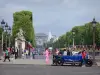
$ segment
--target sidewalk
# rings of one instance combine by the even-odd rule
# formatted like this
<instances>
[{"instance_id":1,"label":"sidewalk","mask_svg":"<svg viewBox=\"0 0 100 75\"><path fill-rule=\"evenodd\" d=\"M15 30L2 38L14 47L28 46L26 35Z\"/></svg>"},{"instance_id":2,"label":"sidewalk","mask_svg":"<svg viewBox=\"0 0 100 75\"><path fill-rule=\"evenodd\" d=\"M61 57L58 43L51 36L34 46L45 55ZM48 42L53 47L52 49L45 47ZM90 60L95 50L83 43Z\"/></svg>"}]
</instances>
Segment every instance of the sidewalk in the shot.
<instances>
[{"instance_id":1,"label":"sidewalk","mask_svg":"<svg viewBox=\"0 0 100 75\"><path fill-rule=\"evenodd\" d=\"M48 64L46 64L44 59L17 59L15 60L14 58L13 61L12 59L10 63L8 60L5 62L4 63L1 59L0 62L0 64L27 64L40 65L46 65ZM51 65L52 64L52 60L50 60L50 63L48 65Z\"/></svg>"},{"instance_id":2,"label":"sidewalk","mask_svg":"<svg viewBox=\"0 0 100 75\"><path fill-rule=\"evenodd\" d=\"M16 60L11 58L11 62L8 61L8 60L5 62L3 62L3 56L1 61L0 59L0 64L27 64L40 65L47 65L45 62L45 59L16 59ZM99 67L100 65L100 57L96 57L96 62ZM48 65L51 65L52 64L52 60L50 58L50 63Z\"/></svg>"},{"instance_id":3,"label":"sidewalk","mask_svg":"<svg viewBox=\"0 0 100 75\"><path fill-rule=\"evenodd\" d=\"M100 62L97 62L97 65L100 66Z\"/></svg>"}]
</instances>

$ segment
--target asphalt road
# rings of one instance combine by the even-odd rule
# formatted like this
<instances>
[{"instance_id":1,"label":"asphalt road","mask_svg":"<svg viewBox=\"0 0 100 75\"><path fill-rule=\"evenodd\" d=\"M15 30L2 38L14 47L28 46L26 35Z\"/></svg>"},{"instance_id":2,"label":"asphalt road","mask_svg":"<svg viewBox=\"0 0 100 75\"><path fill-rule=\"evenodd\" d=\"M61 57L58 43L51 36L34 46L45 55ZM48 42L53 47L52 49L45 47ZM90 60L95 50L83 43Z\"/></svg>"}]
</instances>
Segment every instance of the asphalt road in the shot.
<instances>
[{"instance_id":1,"label":"asphalt road","mask_svg":"<svg viewBox=\"0 0 100 75\"><path fill-rule=\"evenodd\" d=\"M100 67L79 67L65 66L48 66L44 65L46 66L32 65L0 65L0 75L100 75Z\"/></svg>"}]
</instances>

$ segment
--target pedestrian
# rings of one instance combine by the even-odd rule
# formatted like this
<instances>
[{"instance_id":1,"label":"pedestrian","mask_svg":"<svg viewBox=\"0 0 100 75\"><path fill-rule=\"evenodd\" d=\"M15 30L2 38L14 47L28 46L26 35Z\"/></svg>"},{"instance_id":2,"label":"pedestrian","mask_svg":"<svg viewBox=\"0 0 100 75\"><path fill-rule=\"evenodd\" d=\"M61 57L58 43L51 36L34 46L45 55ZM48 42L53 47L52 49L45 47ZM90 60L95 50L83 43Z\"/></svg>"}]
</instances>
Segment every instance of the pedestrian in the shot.
<instances>
[{"instance_id":1,"label":"pedestrian","mask_svg":"<svg viewBox=\"0 0 100 75\"><path fill-rule=\"evenodd\" d=\"M49 58L50 54L48 48L46 48L45 51L45 56L46 60L45 58L46 64L49 64Z\"/></svg>"},{"instance_id":2,"label":"pedestrian","mask_svg":"<svg viewBox=\"0 0 100 75\"><path fill-rule=\"evenodd\" d=\"M28 56L29 52L30 51L26 50L26 57L28 60Z\"/></svg>"},{"instance_id":3,"label":"pedestrian","mask_svg":"<svg viewBox=\"0 0 100 75\"><path fill-rule=\"evenodd\" d=\"M71 54L69 50L67 50L67 56L70 56Z\"/></svg>"},{"instance_id":4,"label":"pedestrian","mask_svg":"<svg viewBox=\"0 0 100 75\"><path fill-rule=\"evenodd\" d=\"M22 59L24 59L24 52L22 52Z\"/></svg>"},{"instance_id":5,"label":"pedestrian","mask_svg":"<svg viewBox=\"0 0 100 75\"><path fill-rule=\"evenodd\" d=\"M56 55L60 54L59 53L59 50L57 48L56 50Z\"/></svg>"},{"instance_id":6,"label":"pedestrian","mask_svg":"<svg viewBox=\"0 0 100 75\"><path fill-rule=\"evenodd\" d=\"M34 46L31 51L32 55L32 59L35 59L35 51Z\"/></svg>"},{"instance_id":7,"label":"pedestrian","mask_svg":"<svg viewBox=\"0 0 100 75\"><path fill-rule=\"evenodd\" d=\"M15 59L17 59L18 55L18 48L16 46L15 51Z\"/></svg>"},{"instance_id":8,"label":"pedestrian","mask_svg":"<svg viewBox=\"0 0 100 75\"><path fill-rule=\"evenodd\" d=\"M35 59L35 52L33 50L32 54L32 58Z\"/></svg>"},{"instance_id":9,"label":"pedestrian","mask_svg":"<svg viewBox=\"0 0 100 75\"><path fill-rule=\"evenodd\" d=\"M66 56L67 54L67 52L65 48L64 51L63 55Z\"/></svg>"},{"instance_id":10,"label":"pedestrian","mask_svg":"<svg viewBox=\"0 0 100 75\"><path fill-rule=\"evenodd\" d=\"M6 49L4 53L4 61L5 63L6 59L8 59L10 63L10 58L9 51Z\"/></svg>"},{"instance_id":11,"label":"pedestrian","mask_svg":"<svg viewBox=\"0 0 100 75\"><path fill-rule=\"evenodd\" d=\"M83 49L82 54L83 66L85 66L86 62L86 51L84 50Z\"/></svg>"}]
</instances>

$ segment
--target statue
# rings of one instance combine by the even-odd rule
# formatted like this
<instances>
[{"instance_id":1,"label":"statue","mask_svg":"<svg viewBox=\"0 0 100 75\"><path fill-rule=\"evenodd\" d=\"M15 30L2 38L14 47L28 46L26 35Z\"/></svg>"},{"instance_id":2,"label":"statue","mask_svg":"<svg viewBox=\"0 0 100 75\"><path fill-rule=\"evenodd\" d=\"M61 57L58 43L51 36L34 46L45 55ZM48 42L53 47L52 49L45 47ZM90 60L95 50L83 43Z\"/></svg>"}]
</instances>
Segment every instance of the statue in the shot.
<instances>
[{"instance_id":1,"label":"statue","mask_svg":"<svg viewBox=\"0 0 100 75\"><path fill-rule=\"evenodd\" d=\"M17 32L18 37L23 37L23 30L21 29L20 28L18 34Z\"/></svg>"}]
</instances>

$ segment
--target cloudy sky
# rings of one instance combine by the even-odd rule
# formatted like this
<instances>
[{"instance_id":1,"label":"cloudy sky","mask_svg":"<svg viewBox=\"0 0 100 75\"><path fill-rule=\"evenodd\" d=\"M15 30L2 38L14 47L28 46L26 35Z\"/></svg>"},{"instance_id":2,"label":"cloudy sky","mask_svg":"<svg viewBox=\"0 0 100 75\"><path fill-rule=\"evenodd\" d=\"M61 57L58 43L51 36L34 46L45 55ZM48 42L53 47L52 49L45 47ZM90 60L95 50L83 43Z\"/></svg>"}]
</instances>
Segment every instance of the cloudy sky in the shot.
<instances>
[{"instance_id":1,"label":"cloudy sky","mask_svg":"<svg viewBox=\"0 0 100 75\"><path fill-rule=\"evenodd\" d=\"M66 32L67 31L71 30L71 28L77 25L83 25L83 24L91 21L94 16L98 22L99 20L100 22L100 0L0 0L0 22L2 18L5 19L8 23L8 24L12 26L13 21L13 17L12 16L14 12L22 10L29 10L33 12L34 23L33 23L35 30L36 33L41 32L46 33L50 31L51 31L53 35L54 34L58 36Z\"/></svg>"}]
</instances>

